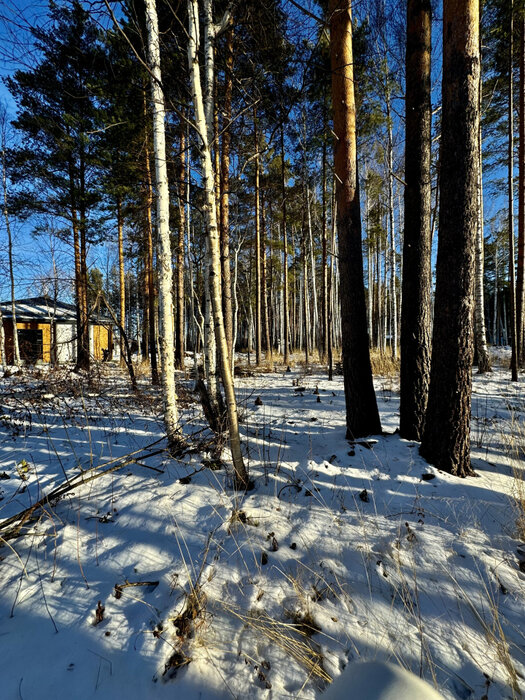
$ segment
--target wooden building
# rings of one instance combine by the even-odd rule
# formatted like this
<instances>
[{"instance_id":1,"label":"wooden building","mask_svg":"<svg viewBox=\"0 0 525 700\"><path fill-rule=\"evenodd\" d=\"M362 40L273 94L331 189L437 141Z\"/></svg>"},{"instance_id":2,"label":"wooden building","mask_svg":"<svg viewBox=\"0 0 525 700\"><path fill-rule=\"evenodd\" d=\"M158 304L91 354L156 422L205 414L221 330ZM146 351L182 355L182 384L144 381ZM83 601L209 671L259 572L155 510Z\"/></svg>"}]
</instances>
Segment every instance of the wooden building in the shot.
<instances>
[{"instance_id":1,"label":"wooden building","mask_svg":"<svg viewBox=\"0 0 525 700\"><path fill-rule=\"evenodd\" d=\"M76 358L76 310L74 305L52 300L47 297L36 297L15 301L15 308L17 332L21 359L28 364L60 362L61 363L74 362ZM108 317L97 315L89 321L89 333L90 353L95 360L103 360L111 357L113 349L113 323ZM5 338L6 356L8 364L12 364L14 359L13 338L13 319L11 302L1 302L0 307L2 315Z\"/></svg>"}]
</instances>

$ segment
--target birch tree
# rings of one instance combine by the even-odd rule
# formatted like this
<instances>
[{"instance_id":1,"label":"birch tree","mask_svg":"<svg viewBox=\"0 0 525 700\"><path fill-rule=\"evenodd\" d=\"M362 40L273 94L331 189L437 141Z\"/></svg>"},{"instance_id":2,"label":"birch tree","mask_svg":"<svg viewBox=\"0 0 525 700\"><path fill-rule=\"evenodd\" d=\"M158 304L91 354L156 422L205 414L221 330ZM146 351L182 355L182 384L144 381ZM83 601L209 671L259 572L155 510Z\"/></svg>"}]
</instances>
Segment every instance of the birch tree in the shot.
<instances>
[{"instance_id":1,"label":"birch tree","mask_svg":"<svg viewBox=\"0 0 525 700\"><path fill-rule=\"evenodd\" d=\"M146 16L149 64L151 75L151 84L153 119L153 142L157 196L157 225L160 243L158 257L160 296L160 308L161 324L160 349L162 369L162 384L164 403L164 418L168 442L172 450L180 449L182 442L182 432L179 422L175 384L174 349L174 333L172 256L169 223L169 194L166 161L165 130L165 111L160 60L159 34L155 0L146 0Z\"/></svg>"},{"instance_id":2,"label":"birch tree","mask_svg":"<svg viewBox=\"0 0 525 700\"><path fill-rule=\"evenodd\" d=\"M215 189L215 176L212 159L210 137L212 130L213 109L204 103L199 62L199 13L198 0L187 0L189 26L188 43L188 58L195 123L199 144L199 151L204 199L204 212L207 232L209 277L214 326L227 409L230 443L235 476L235 487L245 490L248 486L248 477L241 450L238 422L237 408L223 314L221 288L221 269L220 248ZM207 24L205 33L208 43L212 41L218 30L212 23L212 0L204 0L204 14ZM204 48L207 72L211 70L213 48L208 45ZM213 86L213 81L208 73L207 84Z\"/></svg>"}]
</instances>

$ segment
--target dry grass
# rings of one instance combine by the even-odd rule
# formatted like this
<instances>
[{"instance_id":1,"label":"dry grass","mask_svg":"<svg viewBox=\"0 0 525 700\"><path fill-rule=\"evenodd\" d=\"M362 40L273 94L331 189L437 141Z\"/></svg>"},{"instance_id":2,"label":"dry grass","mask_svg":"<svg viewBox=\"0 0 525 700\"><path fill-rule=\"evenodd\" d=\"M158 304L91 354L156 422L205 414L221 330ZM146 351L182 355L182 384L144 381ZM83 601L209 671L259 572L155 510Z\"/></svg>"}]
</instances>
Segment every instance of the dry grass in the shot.
<instances>
[{"instance_id":1,"label":"dry grass","mask_svg":"<svg viewBox=\"0 0 525 700\"><path fill-rule=\"evenodd\" d=\"M388 350L384 352L376 348L370 350L370 354L373 376L395 376L399 374L400 368L400 362L399 358L394 359L391 352Z\"/></svg>"},{"instance_id":2,"label":"dry grass","mask_svg":"<svg viewBox=\"0 0 525 700\"><path fill-rule=\"evenodd\" d=\"M272 642L304 668L308 671L309 677L316 678L324 683L329 683L333 680L323 667L323 656L310 641L311 631L306 632L303 625L295 622L283 622L270 617L265 611L259 610L244 611L236 609L223 601L222 606L228 612L257 634L261 634Z\"/></svg>"},{"instance_id":3,"label":"dry grass","mask_svg":"<svg viewBox=\"0 0 525 700\"><path fill-rule=\"evenodd\" d=\"M510 429L502 432L502 436L512 469L513 475L513 503L516 513L516 521L517 537L523 542L525 542L525 433L525 425L514 412L512 415Z\"/></svg>"}]
</instances>

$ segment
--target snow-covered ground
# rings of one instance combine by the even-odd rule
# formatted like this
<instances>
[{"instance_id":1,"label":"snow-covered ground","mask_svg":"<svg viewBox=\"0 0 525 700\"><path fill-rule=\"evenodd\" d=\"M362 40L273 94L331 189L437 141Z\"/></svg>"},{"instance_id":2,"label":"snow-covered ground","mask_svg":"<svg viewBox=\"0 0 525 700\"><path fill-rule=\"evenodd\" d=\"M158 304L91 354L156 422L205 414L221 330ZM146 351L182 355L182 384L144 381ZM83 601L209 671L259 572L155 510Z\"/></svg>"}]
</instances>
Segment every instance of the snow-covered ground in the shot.
<instances>
[{"instance_id":1,"label":"snow-covered ground","mask_svg":"<svg viewBox=\"0 0 525 700\"><path fill-rule=\"evenodd\" d=\"M479 477L460 480L436 470L419 457L417 444L400 439L397 433L399 400L397 379L377 378L376 386L385 435L351 445L344 438L344 396L341 376L329 382L318 368L307 374L299 365L291 371L237 379L246 460L256 488L240 497L231 490L231 473L213 462L207 431L189 384L182 393L182 418L187 435L195 434L201 450L174 460L163 451L161 405L144 377L137 396L116 368L104 367L89 382L64 370L0 378L0 536L6 539L21 520L6 521L68 481L73 488L20 524L23 536L7 539L0 549L0 697L4 700L35 700L59 697L139 700L162 698L316 698L348 664L358 660L391 661L428 680L446 698L518 698L525 690L525 554L520 569L517 500L524 468L525 402L521 384L512 384L507 369L474 378L472 437L473 463ZM79 486L101 468L107 474Z\"/></svg>"}]
</instances>

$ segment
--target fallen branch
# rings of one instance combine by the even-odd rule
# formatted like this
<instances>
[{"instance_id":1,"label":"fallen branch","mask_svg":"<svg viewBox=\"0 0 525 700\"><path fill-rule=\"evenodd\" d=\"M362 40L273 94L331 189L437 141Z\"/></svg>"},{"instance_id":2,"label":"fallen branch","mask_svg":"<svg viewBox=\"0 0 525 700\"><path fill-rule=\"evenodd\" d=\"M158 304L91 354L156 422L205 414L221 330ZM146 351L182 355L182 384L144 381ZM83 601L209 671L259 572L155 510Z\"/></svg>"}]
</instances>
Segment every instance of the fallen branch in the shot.
<instances>
[{"instance_id":1,"label":"fallen branch","mask_svg":"<svg viewBox=\"0 0 525 700\"><path fill-rule=\"evenodd\" d=\"M147 466L141 463L144 459L164 453L166 448L147 451L165 439L162 438L145 447L130 453L122 458L117 458L82 471L78 474L68 479L32 505L20 512L0 522L0 545L8 540L27 534L21 530L29 522L34 523L47 507L54 507L63 496L76 488L108 474L118 471L133 463L143 467Z\"/></svg>"},{"instance_id":2,"label":"fallen branch","mask_svg":"<svg viewBox=\"0 0 525 700\"><path fill-rule=\"evenodd\" d=\"M122 595L123 589L129 587L155 587L159 585L159 581L130 582L126 580L124 584L115 584L115 588L114 593L115 598L120 599Z\"/></svg>"}]
</instances>

